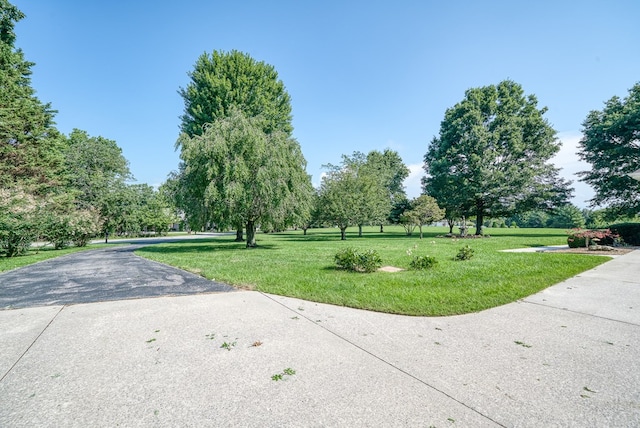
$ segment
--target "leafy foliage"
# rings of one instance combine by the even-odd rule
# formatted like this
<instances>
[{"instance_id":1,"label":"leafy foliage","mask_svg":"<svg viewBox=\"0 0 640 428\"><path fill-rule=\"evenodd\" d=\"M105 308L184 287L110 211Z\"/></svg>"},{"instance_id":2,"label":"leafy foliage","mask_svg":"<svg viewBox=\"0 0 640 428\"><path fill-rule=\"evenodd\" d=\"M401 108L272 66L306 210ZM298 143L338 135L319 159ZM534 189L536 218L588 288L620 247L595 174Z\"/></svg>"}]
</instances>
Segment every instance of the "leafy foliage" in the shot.
<instances>
[{"instance_id":1,"label":"leafy foliage","mask_svg":"<svg viewBox=\"0 0 640 428\"><path fill-rule=\"evenodd\" d=\"M474 256L475 252L475 250L468 245L466 245L460 249L455 257L456 262L457 261L462 261L469 260Z\"/></svg>"},{"instance_id":2,"label":"leafy foliage","mask_svg":"<svg viewBox=\"0 0 640 428\"><path fill-rule=\"evenodd\" d=\"M36 238L38 234L37 213L39 209L39 201L29 192L20 186L9 188L0 188L0 254L9 257L17 256L25 253Z\"/></svg>"},{"instance_id":3,"label":"leafy foliage","mask_svg":"<svg viewBox=\"0 0 640 428\"><path fill-rule=\"evenodd\" d=\"M567 240L567 242L570 248L588 247L593 244L606 245L613 245L617 240L618 242L619 235L609 229L603 230L585 230L580 228L571 230Z\"/></svg>"},{"instance_id":4,"label":"leafy foliage","mask_svg":"<svg viewBox=\"0 0 640 428\"><path fill-rule=\"evenodd\" d=\"M611 231L619 235L626 244L637 246L640 246L640 223L620 223L618 224L614 224L609 227Z\"/></svg>"},{"instance_id":5,"label":"leafy foliage","mask_svg":"<svg viewBox=\"0 0 640 428\"><path fill-rule=\"evenodd\" d=\"M437 264L437 260L435 257L426 255L427 256L414 256L409 265L409 268L413 270L424 270L433 268Z\"/></svg>"},{"instance_id":6,"label":"leafy foliage","mask_svg":"<svg viewBox=\"0 0 640 428\"><path fill-rule=\"evenodd\" d=\"M375 168L371 168L367 163L366 157L361 152L354 152L352 156L343 155L341 165L324 165L329 171L322 179L318 200L320 215L323 220L329 224L337 225L341 232L341 240L346 239L345 231L348 226L355 225L359 226L359 236L362 236L362 226L369 224L379 224L387 218L391 209L389 194L382 176L377 173Z\"/></svg>"},{"instance_id":7,"label":"leafy foliage","mask_svg":"<svg viewBox=\"0 0 640 428\"><path fill-rule=\"evenodd\" d=\"M417 225L420 231L420 239L423 239L423 226L443 219L445 215L445 210L440 208L437 202L432 196L422 195L411 201L409 210L404 212L401 216L401 223L404 225L408 235L410 235L412 230L407 227L409 225Z\"/></svg>"},{"instance_id":8,"label":"leafy foliage","mask_svg":"<svg viewBox=\"0 0 640 428\"><path fill-rule=\"evenodd\" d=\"M424 192L443 202L448 218L453 215L464 216L476 215L476 234L480 234L485 215L496 217L539 207L550 208L566 200L570 193L569 183L558 177L558 169L546 162L559 150L560 145L555 136L556 132L543 117L546 108L538 109L536 96L525 96L521 86L511 81L504 81L496 85L470 89L466 91L464 100L447 110L441 125L439 136L433 139L424 158L424 168L427 175L423 181Z\"/></svg>"},{"instance_id":9,"label":"leafy foliage","mask_svg":"<svg viewBox=\"0 0 640 428\"><path fill-rule=\"evenodd\" d=\"M299 174L306 165L297 142L291 136L292 131L290 98L272 65L254 60L248 55L235 50L230 52L215 51L210 55L205 53L199 57L190 76L190 83L179 91L185 104L181 127L182 133L175 146L182 149L180 170L170 178L176 205L184 211L191 226L197 229L211 223L224 227L235 227L241 241L243 223L248 233L247 246L255 246L255 231L259 222L268 228L279 228L286 224L304 224L309 218L311 188L309 176ZM204 153L204 147L211 147L213 141L224 141L226 154L216 148L215 153ZM283 167L282 176L276 176L274 168ZM232 132L229 124L243 125ZM267 200L271 197L275 198L271 203Z\"/></svg>"},{"instance_id":10,"label":"leafy foliage","mask_svg":"<svg viewBox=\"0 0 640 428\"><path fill-rule=\"evenodd\" d=\"M595 191L595 197L590 202L594 205L606 205L616 210L619 214L636 215L640 209L640 182L631 178L627 174L634 172L640 167L640 83L636 83L629 91L627 98L623 99L615 96L606 102L602 111L591 111L583 123L583 138L580 142L579 157L592 165L590 170L579 173L584 181L593 187Z\"/></svg>"},{"instance_id":11,"label":"leafy foliage","mask_svg":"<svg viewBox=\"0 0 640 428\"><path fill-rule=\"evenodd\" d=\"M305 171L306 163L297 141L281 132L265 133L262 127L263 120L259 117L247 117L238 109L234 109L231 116L217 120L208 126L203 135L191 137L183 133L181 137L181 157L185 165L185 176L195 177L203 188L198 191L202 193L209 218L222 225L235 225L241 222L247 225L247 246L255 246L255 228L260 223L283 224L292 219L298 208L306 206L311 196L312 189L309 177Z\"/></svg>"},{"instance_id":12,"label":"leafy foliage","mask_svg":"<svg viewBox=\"0 0 640 428\"><path fill-rule=\"evenodd\" d=\"M204 134L206 125L231 115L234 109L240 109L246 117L260 118L260 128L267 134L278 131L290 136L292 131L290 98L274 67L263 62L257 61L245 53L233 50L229 52L214 51L210 54L204 53L196 61L193 71L189 73L190 81L186 88L180 88L179 92L184 101L184 113L182 117L181 132L191 137ZM177 146L181 144L179 139Z\"/></svg>"},{"instance_id":13,"label":"leafy foliage","mask_svg":"<svg viewBox=\"0 0 640 428\"><path fill-rule=\"evenodd\" d=\"M340 268L351 271L368 273L376 271L382 265L382 261L376 250L369 249L362 252L350 247L341 250L335 254L334 258L336 265Z\"/></svg>"}]
</instances>

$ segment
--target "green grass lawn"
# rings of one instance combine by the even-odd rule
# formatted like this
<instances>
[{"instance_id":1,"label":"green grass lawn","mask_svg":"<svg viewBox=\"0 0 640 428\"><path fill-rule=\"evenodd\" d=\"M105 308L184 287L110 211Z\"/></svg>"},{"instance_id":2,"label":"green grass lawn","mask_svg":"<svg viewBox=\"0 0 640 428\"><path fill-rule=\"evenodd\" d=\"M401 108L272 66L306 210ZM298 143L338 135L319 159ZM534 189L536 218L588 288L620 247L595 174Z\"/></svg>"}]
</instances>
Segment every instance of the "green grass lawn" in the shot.
<instances>
[{"instance_id":1,"label":"green grass lawn","mask_svg":"<svg viewBox=\"0 0 640 428\"><path fill-rule=\"evenodd\" d=\"M340 241L339 229L313 229L305 237L300 231L257 235L259 248L246 249L244 243L233 242L234 236L180 242L150 246L136 251L141 256L181 268L221 282L271 293L320 302L391 313L433 316L460 314L478 311L515 301L605 262L610 258L586 255L542 253L503 253L498 250L506 249L566 244L567 235L563 229L486 229L491 238L461 240L437 237L447 232L448 228L427 227L425 237L421 241L417 236L407 237L402 227L387 227L382 235L376 227L366 228L362 238L357 237L355 229L348 229L347 241ZM408 250L414 255L430 255L436 257L438 264L428 271L377 272L365 274L337 270L333 258L337 251L348 246L358 249L376 249L382 258L383 264L407 269L411 260ZM469 261L453 261L459 249L468 244L475 250L475 256Z\"/></svg>"},{"instance_id":2,"label":"green grass lawn","mask_svg":"<svg viewBox=\"0 0 640 428\"><path fill-rule=\"evenodd\" d=\"M108 244L90 244L85 247L71 247L60 250L55 250L51 247L33 248L25 255L10 258L0 257L0 272L2 272L14 269L32 264L49 259L76 252L100 248L106 246ZM113 246L111 243L107 246Z\"/></svg>"}]
</instances>

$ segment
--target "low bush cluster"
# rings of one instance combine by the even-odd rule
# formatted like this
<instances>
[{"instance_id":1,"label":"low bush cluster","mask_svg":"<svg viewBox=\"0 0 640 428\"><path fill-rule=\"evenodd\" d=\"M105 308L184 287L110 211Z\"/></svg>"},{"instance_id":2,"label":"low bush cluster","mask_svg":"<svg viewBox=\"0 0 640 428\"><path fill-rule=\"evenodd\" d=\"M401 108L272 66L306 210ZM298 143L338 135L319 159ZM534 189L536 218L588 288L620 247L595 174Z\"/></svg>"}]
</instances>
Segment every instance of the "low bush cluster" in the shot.
<instances>
[{"instance_id":1,"label":"low bush cluster","mask_svg":"<svg viewBox=\"0 0 640 428\"><path fill-rule=\"evenodd\" d=\"M426 255L428 256L415 256L411 261L409 266L411 270L424 270L432 268L438 263L435 257Z\"/></svg>"},{"instance_id":2,"label":"low bush cluster","mask_svg":"<svg viewBox=\"0 0 640 428\"><path fill-rule=\"evenodd\" d=\"M381 267L382 261L378 253L374 250L367 250L360 252L353 248L349 247L339 251L334 257L336 265L340 268L352 271L361 272L373 272Z\"/></svg>"}]
</instances>

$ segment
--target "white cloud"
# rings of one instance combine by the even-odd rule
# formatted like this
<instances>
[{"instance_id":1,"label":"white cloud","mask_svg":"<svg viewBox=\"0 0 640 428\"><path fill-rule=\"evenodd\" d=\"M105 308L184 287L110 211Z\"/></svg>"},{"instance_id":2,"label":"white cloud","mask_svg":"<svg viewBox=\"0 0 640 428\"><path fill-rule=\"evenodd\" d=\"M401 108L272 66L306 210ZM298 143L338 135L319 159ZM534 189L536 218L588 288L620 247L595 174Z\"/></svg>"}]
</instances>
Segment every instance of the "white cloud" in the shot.
<instances>
[{"instance_id":1,"label":"white cloud","mask_svg":"<svg viewBox=\"0 0 640 428\"><path fill-rule=\"evenodd\" d=\"M594 190L587 184L580 181L577 172L589 170L591 168L589 164L584 161L580 160L577 154L582 134L576 131L559 133L558 137L562 144L560 151L549 161L557 167L561 168L560 175L564 178L573 181L572 185L575 189L574 196L571 203L583 209L589 205L588 201L594 196Z\"/></svg>"},{"instance_id":2,"label":"white cloud","mask_svg":"<svg viewBox=\"0 0 640 428\"><path fill-rule=\"evenodd\" d=\"M320 173L319 178L317 182L312 180L312 186L315 188L320 188L321 182L322 184L322 179L328 174L324 171Z\"/></svg>"},{"instance_id":3,"label":"white cloud","mask_svg":"<svg viewBox=\"0 0 640 428\"><path fill-rule=\"evenodd\" d=\"M412 164L407 166L410 171L409 176L404 180L403 184L405 188L407 196L410 199L414 198L420 195L422 191L421 179L424 175L423 164Z\"/></svg>"}]
</instances>

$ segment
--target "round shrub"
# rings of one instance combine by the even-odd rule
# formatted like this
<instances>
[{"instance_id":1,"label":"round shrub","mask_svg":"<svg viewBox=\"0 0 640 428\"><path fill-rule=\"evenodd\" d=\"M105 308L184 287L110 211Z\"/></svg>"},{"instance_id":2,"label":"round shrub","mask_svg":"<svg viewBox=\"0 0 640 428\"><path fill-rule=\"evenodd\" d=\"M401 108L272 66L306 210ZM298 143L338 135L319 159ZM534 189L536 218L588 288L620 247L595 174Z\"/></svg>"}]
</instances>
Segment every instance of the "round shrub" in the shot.
<instances>
[{"instance_id":1,"label":"round shrub","mask_svg":"<svg viewBox=\"0 0 640 428\"><path fill-rule=\"evenodd\" d=\"M586 246L586 238L583 236L577 236L574 234L570 234L567 239L567 242L570 248L581 248Z\"/></svg>"},{"instance_id":2,"label":"round shrub","mask_svg":"<svg viewBox=\"0 0 640 428\"><path fill-rule=\"evenodd\" d=\"M437 260L432 256L415 256L409 265L410 269L415 270L424 270L429 269L433 267L437 264Z\"/></svg>"},{"instance_id":3,"label":"round shrub","mask_svg":"<svg viewBox=\"0 0 640 428\"><path fill-rule=\"evenodd\" d=\"M455 258L456 261L462 261L471 259L474 255L475 251L468 245L466 245L466 246L460 249Z\"/></svg>"},{"instance_id":4,"label":"round shrub","mask_svg":"<svg viewBox=\"0 0 640 428\"><path fill-rule=\"evenodd\" d=\"M622 239L624 243L635 246L640 246L640 223L622 223L618 224L610 225L609 229L613 232L619 235Z\"/></svg>"},{"instance_id":5,"label":"round shrub","mask_svg":"<svg viewBox=\"0 0 640 428\"><path fill-rule=\"evenodd\" d=\"M359 272L374 272L381 266L382 262L381 258L375 250L367 250L363 252L360 252L350 247L339 251L334 257L335 262L338 267L347 270Z\"/></svg>"}]
</instances>

